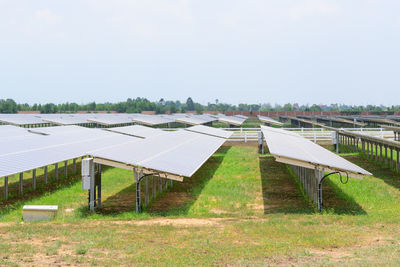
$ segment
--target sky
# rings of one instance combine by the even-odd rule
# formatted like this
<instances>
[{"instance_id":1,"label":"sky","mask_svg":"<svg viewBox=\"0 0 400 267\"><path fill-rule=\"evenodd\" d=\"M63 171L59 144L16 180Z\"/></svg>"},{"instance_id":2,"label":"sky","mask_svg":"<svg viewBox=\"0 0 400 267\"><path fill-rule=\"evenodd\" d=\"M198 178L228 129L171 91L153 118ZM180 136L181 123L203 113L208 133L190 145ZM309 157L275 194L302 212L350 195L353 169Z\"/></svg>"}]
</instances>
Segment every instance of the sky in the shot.
<instances>
[{"instance_id":1,"label":"sky","mask_svg":"<svg viewBox=\"0 0 400 267\"><path fill-rule=\"evenodd\" d=\"M203 104L219 102L234 104L285 103L314 104L340 103L354 105L400 105L400 0L348 0L338 1L306 0L242 0L191 1L147 0L57 0L0 0L0 99L12 98L19 103L106 102L124 101L128 98L144 97L157 102L160 98L184 101L190 96L195 101Z\"/></svg>"}]
</instances>

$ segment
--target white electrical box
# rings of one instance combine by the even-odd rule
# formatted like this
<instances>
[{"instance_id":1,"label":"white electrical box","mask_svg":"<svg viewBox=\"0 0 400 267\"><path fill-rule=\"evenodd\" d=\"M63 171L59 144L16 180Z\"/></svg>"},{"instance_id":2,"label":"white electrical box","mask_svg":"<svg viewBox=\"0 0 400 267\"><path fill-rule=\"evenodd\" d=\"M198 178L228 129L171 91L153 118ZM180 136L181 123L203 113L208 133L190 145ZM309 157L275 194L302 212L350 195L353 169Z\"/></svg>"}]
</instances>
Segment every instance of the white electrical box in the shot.
<instances>
[{"instance_id":1,"label":"white electrical box","mask_svg":"<svg viewBox=\"0 0 400 267\"><path fill-rule=\"evenodd\" d=\"M82 190L90 190L90 176L82 176Z\"/></svg>"},{"instance_id":2,"label":"white electrical box","mask_svg":"<svg viewBox=\"0 0 400 267\"><path fill-rule=\"evenodd\" d=\"M89 176L90 174L90 170L91 164L93 161L93 159L91 158L85 158L87 159L83 159L81 165L81 172L82 176Z\"/></svg>"},{"instance_id":3,"label":"white electrical box","mask_svg":"<svg viewBox=\"0 0 400 267\"><path fill-rule=\"evenodd\" d=\"M94 176L93 165L93 158L87 158L82 160L81 168L82 180L82 190L90 190L91 188L91 179L93 179L95 178L91 176Z\"/></svg>"},{"instance_id":4,"label":"white electrical box","mask_svg":"<svg viewBox=\"0 0 400 267\"><path fill-rule=\"evenodd\" d=\"M258 144L261 145L262 145L264 141L263 138L263 133L262 132L258 132Z\"/></svg>"},{"instance_id":5,"label":"white electrical box","mask_svg":"<svg viewBox=\"0 0 400 267\"><path fill-rule=\"evenodd\" d=\"M337 144L338 142L337 137L337 133L336 132L332 132L332 144Z\"/></svg>"}]
</instances>

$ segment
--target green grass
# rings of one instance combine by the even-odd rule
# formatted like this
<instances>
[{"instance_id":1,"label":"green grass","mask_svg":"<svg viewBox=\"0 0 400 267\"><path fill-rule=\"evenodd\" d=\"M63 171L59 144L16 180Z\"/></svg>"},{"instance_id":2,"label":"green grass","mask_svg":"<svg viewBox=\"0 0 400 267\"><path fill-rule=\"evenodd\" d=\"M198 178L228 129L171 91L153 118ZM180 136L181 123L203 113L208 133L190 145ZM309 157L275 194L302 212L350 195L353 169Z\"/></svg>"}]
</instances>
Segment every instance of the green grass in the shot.
<instances>
[{"instance_id":1,"label":"green grass","mask_svg":"<svg viewBox=\"0 0 400 267\"><path fill-rule=\"evenodd\" d=\"M399 260L397 256L400 249L400 191L399 175L352 152L345 157L371 172L375 175L362 180L350 179L347 185L341 184L337 176L330 176L323 184L325 209L321 214L316 212L314 206L304 197L294 176L284 164L277 163L271 155L258 155L255 146L221 147L192 178L181 183L175 182L173 187L157 197L142 214L135 214L135 185L131 172L114 168L103 168L103 182L102 186L103 208L92 215L87 210L87 192L82 190L79 176L59 179L65 182L58 186L43 187L39 193L32 192L23 197L10 202L0 210L0 265L52 265L56 264L85 265L202 265L355 265L398 265ZM21 219L21 207L26 204L59 204L59 214L52 222L23 223Z\"/></svg>"}]
</instances>

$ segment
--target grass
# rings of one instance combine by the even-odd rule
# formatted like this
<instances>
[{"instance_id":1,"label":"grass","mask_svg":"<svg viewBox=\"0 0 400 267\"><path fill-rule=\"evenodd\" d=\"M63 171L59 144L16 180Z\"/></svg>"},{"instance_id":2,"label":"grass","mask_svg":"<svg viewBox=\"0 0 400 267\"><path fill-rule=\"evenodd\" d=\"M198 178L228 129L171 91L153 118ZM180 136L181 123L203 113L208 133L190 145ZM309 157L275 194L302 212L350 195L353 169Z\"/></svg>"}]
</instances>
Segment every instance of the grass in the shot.
<instances>
[{"instance_id":1,"label":"grass","mask_svg":"<svg viewBox=\"0 0 400 267\"><path fill-rule=\"evenodd\" d=\"M181 183L177 182L164 193L158 196L142 214L135 214L134 190L135 186L132 174L128 171L112 168L104 168L102 189L103 209L93 214L87 213L87 191L82 191L79 177L64 179L71 181L56 187L43 187L40 192L10 202L0 210L0 265L170 265L305 265L309 266L332 265L398 265L399 260L397 256L400 249L400 180L394 172L353 153L345 155L349 160L372 172L374 176L359 180L351 179L347 185L341 184L337 176L330 176L323 184L325 209L323 213L316 213L313 205L304 197L294 176L286 166L276 162L271 155L258 155L254 146L223 147L209 159L205 165L191 178ZM59 214L53 222L25 223L21 221L21 207L26 204L59 204Z\"/></svg>"}]
</instances>

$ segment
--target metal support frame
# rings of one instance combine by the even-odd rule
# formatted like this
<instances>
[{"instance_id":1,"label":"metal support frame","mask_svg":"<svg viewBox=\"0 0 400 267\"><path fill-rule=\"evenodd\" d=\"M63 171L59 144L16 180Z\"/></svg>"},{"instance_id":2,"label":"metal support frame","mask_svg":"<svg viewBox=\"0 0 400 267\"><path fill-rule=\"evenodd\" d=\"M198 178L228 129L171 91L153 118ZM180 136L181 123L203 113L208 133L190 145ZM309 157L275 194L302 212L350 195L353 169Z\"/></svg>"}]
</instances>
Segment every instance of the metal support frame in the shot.
<instances>
[{"instance_id":1,"label":"metal support frame","mask_svg":"<svg viewBox=\"0 0 400 267\"><path fill-rule=\"evenodd\" d=\"M135 169L133 169L133 173L136 184L136 212L138 213L142 212L141 193L141 182L145 177L147 182L145 184L145 206L147 206L148 202L148 181L147 177L155 174L153 173L147 174L143 174L143 171L140 171L140 172ZM147 197L147 201L146 199Z\"/></svg>"},{"instance_id":2,"label":"metal support frame","mask_svg":"<svg viewBox=\"0 0 400 267\"><path fill-rule=\"evenodd\" d=\"M321 212L323 207L322 186L322 183L325 178L333 174L339 174L340 176L340 181L344 184L346 184L348 181L348 175L346 172L347 179L346 177L346 182L343 182L342 176L340 172L332 172L325 175L324 174L324 170L320 171L316 169L316 177L318 181L318 201L317 208L318 206L318 211Z\"/></svg>"},{"instance_id":3,"label":"metal support frame","mask_svg":"<svg viewBox=\"0 0 400 267\"><path fill-rule=\"evenodd\" d=\"M322 183L325 178L333 174L340 174L340 181L344 184L348 182L348 174L346 173L347 180L346 178L345 182L342 177L342 173L338 172L339 171L329 173L324 175L325 172L323 168L308 169L300 166L290 165L293 170L296 174L305 192L313 203L317 206L318 211L321 212L323 208L323 197Z\"/></svg>"}]
</instances>

